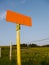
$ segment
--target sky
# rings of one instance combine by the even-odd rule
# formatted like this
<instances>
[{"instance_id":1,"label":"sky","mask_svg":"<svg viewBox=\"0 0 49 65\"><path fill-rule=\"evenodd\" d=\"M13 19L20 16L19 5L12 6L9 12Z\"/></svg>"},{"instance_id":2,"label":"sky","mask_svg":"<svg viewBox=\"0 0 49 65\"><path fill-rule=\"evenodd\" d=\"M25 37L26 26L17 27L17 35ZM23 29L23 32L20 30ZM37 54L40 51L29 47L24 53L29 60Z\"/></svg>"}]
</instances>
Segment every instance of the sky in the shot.
<instances>
[{"instance_id":1,"label":"sky","mask_svg":"<svg viewBox=\"0 0 49 65\"><path fill-rule=\"evenodd\" d=\"M8 22L6 22L6 10L11 10L15 12L17 12L23 14L27 16L30 16L32 19L32 26L31 27L27 26L25 26L21 25L20 35L21 43L28 43L28 44L32 41L38 40L42 39L49 38L49 0L0 0L0 45L9 45L12 41L12 44L16 44L16 24ZM49 39L48 41L40 42L35 43L37 42L34 43L41 45L48 44L49 44Z\"/></svg>"}]
</instances>

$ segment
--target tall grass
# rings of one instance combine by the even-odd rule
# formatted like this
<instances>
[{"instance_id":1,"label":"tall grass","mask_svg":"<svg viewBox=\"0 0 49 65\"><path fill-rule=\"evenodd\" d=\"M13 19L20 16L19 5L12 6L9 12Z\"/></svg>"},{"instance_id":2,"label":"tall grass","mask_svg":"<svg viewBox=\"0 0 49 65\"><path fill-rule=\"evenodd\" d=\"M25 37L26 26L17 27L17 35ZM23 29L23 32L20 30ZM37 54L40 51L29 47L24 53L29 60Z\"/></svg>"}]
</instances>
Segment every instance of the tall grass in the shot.
<instances>
[{"instance_id":1,"label":"tall grass","mask_svg":"<svg viewBox=\"0 0 49 65\"><path fill-rule=\"evenodd\" d=\"M35 47L33 48L22 48L21 51L21 64L24 65L49 65L49 47ZM9 53L10 55L9 51L9 47L5 47L3 48L2 49L2 57L0 59L0 65L17 65L17 61L16 57L17 59L16 48L13 48L12 53L12 60L10 62Z\"/></svg>"}]
</instances>

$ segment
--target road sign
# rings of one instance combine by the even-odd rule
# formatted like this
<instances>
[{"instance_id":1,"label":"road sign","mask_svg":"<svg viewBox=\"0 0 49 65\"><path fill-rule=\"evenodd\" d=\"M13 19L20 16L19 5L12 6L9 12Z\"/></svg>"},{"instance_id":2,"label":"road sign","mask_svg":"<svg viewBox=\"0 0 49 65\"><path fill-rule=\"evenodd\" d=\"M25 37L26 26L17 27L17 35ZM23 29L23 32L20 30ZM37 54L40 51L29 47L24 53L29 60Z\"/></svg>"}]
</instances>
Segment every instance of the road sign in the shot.
<instances>
[{"instance_id":1,"label":"road sign","mask_svg":"<svg viewBox=\"0 0 49 65\"><path fill-rule=\"evenodd\" d=\"M21 65L21 61L20 52L20 23L21 25L32 26L32 24L31 17L23 15L24 14L20 14L9 10L7 10L6 15L6 21L10 22L17 23L16 30L17 34L16 39L17 47L16 51L17 49L17 65Z\"/></svg>"},{"instance_id":2,"label":"road sign","mask_svg":"<svg viewBox=\"0 0 49 65\"><path fill-rule=\"evenodd\" d=\"M19 24L28 26L32 26L32 22L31 19L32 21L31 17L23 15L23 14L18 13L8 10L6 12L6 20L7 22L11 22Z\"/></svg>"}]
</instances>

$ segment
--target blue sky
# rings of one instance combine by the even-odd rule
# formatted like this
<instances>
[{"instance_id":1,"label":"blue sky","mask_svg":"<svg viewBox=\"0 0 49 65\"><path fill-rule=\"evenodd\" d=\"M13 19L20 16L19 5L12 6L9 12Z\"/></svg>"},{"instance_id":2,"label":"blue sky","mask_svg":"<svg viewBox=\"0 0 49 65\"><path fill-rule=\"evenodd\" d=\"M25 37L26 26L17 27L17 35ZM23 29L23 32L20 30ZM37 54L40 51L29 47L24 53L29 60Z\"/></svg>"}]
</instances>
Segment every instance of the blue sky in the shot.
<instances>
[{"instance_id":1,"label":"blue sky","mask_svg":"<svg viewBox=\"0 0 49 65\"><path fill-rule=\"evenodd\" d=\"M13 44L17 44L15 43L16 39L16 24L11 23L7 22L6 23L5 16L6 10L10 10L23 14L31 17L32 19L32 27L29 27L21 25L21 31L20 32L21 36L20 34L21 38L21 43L31 42L32 41L46 38L49 38L49 0L0 0L0 45L9 45L11 41ZM40 43L35 43L40 45L47 44L46 42L42 43L44 42ZM49 41L48 42L49 44Z\"/></svg>"}]
</instances>

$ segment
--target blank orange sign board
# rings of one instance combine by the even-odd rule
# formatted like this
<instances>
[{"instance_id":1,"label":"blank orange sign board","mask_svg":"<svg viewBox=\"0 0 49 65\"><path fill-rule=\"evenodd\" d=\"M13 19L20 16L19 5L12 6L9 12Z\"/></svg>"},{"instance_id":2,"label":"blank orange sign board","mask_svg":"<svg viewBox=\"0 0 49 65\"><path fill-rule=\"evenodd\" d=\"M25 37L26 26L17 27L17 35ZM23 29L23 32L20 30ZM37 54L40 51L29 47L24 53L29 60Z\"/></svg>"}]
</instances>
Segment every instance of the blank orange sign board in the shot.
<instances>
[{"instance_id":1,"label":"blank orange sign board","mask_svg":"<svg viewBox=\"0 0 49 65\"><path fill-rule=\"evenodd\" d=\"M32 21L31 17L23 15L23 14L18 13L8 10L6 12L6 20L7 22L11 22L19 24L28 26L32 26L32 22L31 19Z\"/></svg>"}]
</instances>

